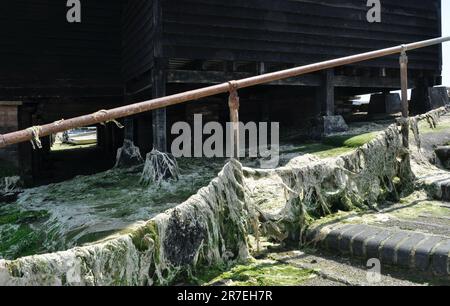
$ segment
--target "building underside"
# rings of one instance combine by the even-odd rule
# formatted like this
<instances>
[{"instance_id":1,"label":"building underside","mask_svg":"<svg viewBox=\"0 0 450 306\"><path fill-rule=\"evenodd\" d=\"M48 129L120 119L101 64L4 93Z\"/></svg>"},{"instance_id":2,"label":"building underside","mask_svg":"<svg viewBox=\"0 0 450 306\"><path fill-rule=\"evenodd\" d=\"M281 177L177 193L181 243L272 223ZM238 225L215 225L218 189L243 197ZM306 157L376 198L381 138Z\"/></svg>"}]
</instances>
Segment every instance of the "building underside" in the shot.
<instances>
[{"instance_id":1,"label":"building underside","mask_svg":"<svg viewBox=\"0 0 450 306\"><path fill-rule=\"evenodd\" d=\"M401 44L441 36L440 1L383 1L382 11L383 23L368 24L366 1L351 0L342 5L330 0L312 1L277 1L163 0L82 1L82 23L71 23L65 20L67 7L41 0L28 1L8 0L0 4L0 22L9 25L0 27L0 113L5 119L0 126L0 134L145 100L177 93L196 88ZM397 55L277 82L240 91L241 104L240 117L242 121L278 121L282 128L299 127L313 117L351 114L353 110L342 107L356 95L375 93L387 93L400 88L400 73ZM16 166L29 183L51 181L108 169L114 165L117 149L121 147L125 137L132 139L144 155L154 147L167 151L171 140L170 127L177 121L192 122L194 114L203 114L206 121L227 122L228 116L227 96L223 95L138 115L123 121L126 130L119 129L113 124L97 126L98 145L84 150L52 152L50 137L43 138L43 150L33 150L29 142L0 151L0 157ZM409 53L409 87L422 91L441 83L441 47L431 47Z\"/></svg>"}]
</instances>

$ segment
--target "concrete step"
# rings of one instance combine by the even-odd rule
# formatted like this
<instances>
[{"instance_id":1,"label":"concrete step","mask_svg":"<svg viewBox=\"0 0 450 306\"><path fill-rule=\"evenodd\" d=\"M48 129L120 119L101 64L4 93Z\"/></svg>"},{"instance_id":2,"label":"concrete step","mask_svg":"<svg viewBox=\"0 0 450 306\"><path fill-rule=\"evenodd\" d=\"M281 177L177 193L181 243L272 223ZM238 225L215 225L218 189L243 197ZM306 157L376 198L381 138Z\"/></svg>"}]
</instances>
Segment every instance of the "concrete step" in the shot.
<instances>
[{"instance_id":1,"label":"concrete step","mask_svg":"<svg viewBox=\"0 0 450 306\"><path fill-rule=\"evenodd\" d=\"M318 247L330 251L359 258L368 259L375 258L380 260L383 265L390 265L403 267L418 270L424 272L430 272L437 276L450 276L450 237L433 235L429 234L402 230L394 228L384 228L370 225L358 224L335 224L308 232L308 241Z\"/></svg>"}]
</instances>

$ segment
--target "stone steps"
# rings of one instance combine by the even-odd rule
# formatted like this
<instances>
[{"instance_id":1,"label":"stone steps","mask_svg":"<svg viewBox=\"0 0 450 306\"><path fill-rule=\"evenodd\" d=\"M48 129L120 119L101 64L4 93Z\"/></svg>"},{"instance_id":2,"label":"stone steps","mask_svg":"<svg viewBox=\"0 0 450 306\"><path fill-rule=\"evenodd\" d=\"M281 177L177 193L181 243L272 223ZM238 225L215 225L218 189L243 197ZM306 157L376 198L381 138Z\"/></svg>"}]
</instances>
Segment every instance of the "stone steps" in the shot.
<instances>
[{"instance_id":1,"label":"stone steps","mask_svg":"<svg viewBox=\"0 0 450 306\"><path fill-rule=\"evenodd\" d=\"M399 266L425 272L430 272L437 276L450 276L450 237L434 235L423 233L402 230L394 228L384 228L370 225L358 224L336 224L311 231L307 236L308 241L318 247L332 252L359 258L368 259L374 258L379 259L382 265Z\"/></svg>"}]
</instances>

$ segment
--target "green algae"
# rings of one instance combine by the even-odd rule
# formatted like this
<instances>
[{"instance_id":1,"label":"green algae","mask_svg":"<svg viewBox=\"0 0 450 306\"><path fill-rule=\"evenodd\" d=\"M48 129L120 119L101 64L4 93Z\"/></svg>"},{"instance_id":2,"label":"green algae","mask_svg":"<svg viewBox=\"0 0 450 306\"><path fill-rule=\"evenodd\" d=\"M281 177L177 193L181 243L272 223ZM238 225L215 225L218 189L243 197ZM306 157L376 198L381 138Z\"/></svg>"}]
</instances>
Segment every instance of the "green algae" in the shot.
<instances>
[{"instance_id":1,"label":"green algae","mask_svg":"<svg viewBox=\"0 0 450 306\"><path fill-rule=\"evenodd\" d=\"M450 122L439 122L436 127L430 127L430 125L426 122L423 121L419 123L419 128L421 133L424 134L438 133L443 132L450 129Z\"/></svg>"},{"instance_id":2,"label":"green algae","mask_svg":"<svg viewBox=\"0 0 450 306\"><path fill-rule=\"evenodd\" d=\"M206 283L211 284L227 281L231 281L230 285L237 286L286 286L299 285L315 276L315 272L312 270L298 268L291 265L268 260L261 261L258 261L244 265L238 265L223 273ZM206 276L212 276L219 271L213 270Z\"/></svg>"},{"instance_id":3,"label":"green algae","mask_svg":"<svg viewBox=\"0 0 450 306\"><path fill-rule=\"evenodd\" d=\"M160 247L159 241L159 237L157 224L153 221L149 221L146 225L141 227L137 230L131 235L133 243L140 252L144 252L151 248L153 248L158 251ZM160 262L158 256L155 258L156 262Z\"/></svg>"},{"instance_id":4,"label":"green algae","mask_svg":"<svg viewBox=\"0 0 450 306\"><path fill-rule=\"evenodd\" d=\"M399 207L394 211L389 214L399 218L406 219L416 219L424 215L435 217L449 217L449 209L439 205L439 202L424 200L426 201L420 201L417 203L412 204L410 203L406 204L402 207Z\"/></svg>"},{"instance_id":5,"label":"green algae","mask_svg":"<svg viewBox=\"0 0 450 306\"><path fill-rule=\"evenodd\" d=\"M7 258L9 257L12 258L34 255L42 253L42 245L46 238L43 233L39 233L35 232L31 226L27 225L21 225L17 227L9 227L0 229L1 240L0 247L0 254Z\"/></svg>"},{"instance_id":6,"label":"green algae","mask_svg":"<svg viewBox=\"0 0 450 306\"><path fill-rule=\"evenodd\" d=\"M49 217L49 213L46 211L25 211L13 210L9 212L3 212L1 211L6 209L0 209L0 226L2 225L11 224L9 225L17 224L30 223L44 219L46 219Z\"/></svg>"},{"instance_id":7,"label":"green algae","mask_svg":"<svg viewBox=\"0 0 450 306\"><path fill-rule=\"evenodd\" d=\"M296 153L303 154L310 154L318 156L320 158L325 158L334 157L350 152L354 150L353 148L343 147L337 147L329 145L326 145L322 143L308 143L301 145L295 147L295 148L282 151L281 154L292 154Z\"/></svg>"},{"instance_id":8,"label":"green algae","mask_svg":"<svg viewBox=\"0 0 450 306\"><path fill-rule=\"evenodd\" d=\"M328 158L340 156L354 151L354 149L353 148L345 147L340 147L336 148L332 148L314 153L314 155L318 156L320 158L325 159L323 158Z\"/></svg>"},{"instance_id":9,"label":"green algae","mask_svg":"<svg viewBox=\"0 0 450 306\"><path fill-rule=\"evenodd\" d=\"M352 223L351 218L357 217L358 216L368 212L365 212L361 210L362 211L339 211L329 215L316 219L310 224L310 228L312 228L333 224L338 222L345 223Z\"/></svg>"},{"instance_id":10,"label":"green algae","mask_svg":"<svg viewBox=\"0 0 450 306\"><path fill-rule=\"evenodd\" d=\"M39 249L33 248L28 252L25 247L20 247L20 251L16 251L11 242L18 240L10 235L0 235L0 257L11 259L18 258L26 254L62 251L75 246L80 246L98 241L121 234L145 222L158 214L176 206L186 200L215 177L223 165L223 160L214 160L205 165L204 160L198 159L181 160L180 165L182 173L178 182L163 183L159 186L144 187L139 183L141 171L140 167L128 169L115 169L89 176L80 176L64 182L25 190L14 203L4 206L0 210L0 226L7 224L19 225L24 222L33 222L35 218L41 221L33 225L34 236L42 240Z\"/></svg>"},{"instance_id":11,"label":"green algae","mask_svg":"<svg viewBox=\"0 0 450 306\"><path fill-rule=\"evenodd\" d=\"M281 154L291 154L295 153L306 154L311 154L323 159L326 158L336 157L347 153L352 152L356 149L368 143L374 139L379 135L379 132L373 132L369 133L359 134L332 136L324 138L322 142L307 143L305 144L299 145L294 148L287 149L281 151Z\"/></svg>"},{"instance_id":12,"label":"green algae","mask_svg":"<svg viewBox=\"0 0 450 306\"><path fill-rule=\"evenodd\" d=\"M368 143L376 138L379 134L379 132L372 132L370 133L366 133L358 135L346 135L332 136L324 138L323 142L325 145L329 145L334 147L338 147L357 148L362 146Z\"/></svg>"},{"instance_id":13,"label":"green algae","mask_svg":"<svg viewBox=\"0 0 450 306\"><path fill-rule=\"evenodd\" d=\"M42 245L45 240L48 233L41 232L33 230L35 226L44 222L50 217L47 211L22 211L15 209L8 211L4 206L0 210L0 257L9 258L14 258L36 254L44 252L43 251Z\"/></svg>"}]
</instances>

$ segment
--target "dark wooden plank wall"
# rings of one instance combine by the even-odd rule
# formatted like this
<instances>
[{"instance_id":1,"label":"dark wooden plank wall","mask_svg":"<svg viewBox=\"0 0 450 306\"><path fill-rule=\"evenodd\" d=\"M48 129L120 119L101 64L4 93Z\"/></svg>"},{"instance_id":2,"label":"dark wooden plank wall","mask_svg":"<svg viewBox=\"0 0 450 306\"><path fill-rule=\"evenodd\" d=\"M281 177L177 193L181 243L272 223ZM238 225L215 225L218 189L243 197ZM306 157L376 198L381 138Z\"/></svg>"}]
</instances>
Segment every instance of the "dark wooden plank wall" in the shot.
<instances>
[{"instance_id":1,"label":"dark wooden plank wall","mask_svg":"<svg viewBox=\"0 0 450 306\"><path fill-rule=\"evenodd\" d=\"M370 25L366 20L366 0L319 1L305 0L157 0L162 1L163 43L162 57L186 59L270 62L276 63L305 64L394 45L439 36L440 28L438 15L440 11L440 0L383 0L383 23ZM140 77L153 67L155 54L153 0L105 0L83 1L82 24L70 24L66 22L66 1L42 0L2 0L0 6L0 84L5 87L38 87L42 86L81 87L111 86L119 88L126 82ZM439 48L435 47L410 53L410 68L422 69L438 73L440 69ZM362 64L374 67L398 67L397 56Z\"/></svg>"},{"instance_id":2,"label":"dark wooden plank wall","mask_svg":"<svg viewBox=\"0 0 450 306\"><path fill-rule=\"evenodd\" d=\"M98 86L122 87L120 60L121 56L121 23L122 0L106 0L82 1L82 22L71 24L67 22L66 17L67 12L66 1L42 0L1 0L0 6L0 84L4 87L71 87L76 86L94 88ZM45 91L41 91L40 95L46 96Z\"/></svg>"},{"instance_id":3,"label":"dark wooden plank wall","mask_svg":"<svg viewBox=\"0 0 450 306\"><path fill-rule=\"evenodd\" d=\"M415 0L382 0L382 23L369 24L366 19L366 0L344 0L340 1L328 0L275 0L164 0L163 5L163 44L164 56L171 58L208 59L239 61L258 61L305 64L405 43L427 39L439 36L440 0L425 1ZM439 47L434 47L410 53L411 68L439 71ZM360 65L375 67L398 67L398 57L390 57Z\"/></svg>"},{"instance_id":4,"label":"dark wooden plank wall","mask_svg":"<svg viewBox=\"0 0 450 306\"><path fill-rule=\"evenodd\" d=\"M129 0L125 2L122 23L123 28L122 30L123 36L122 45L123 51L122 56L122 62L123 74L125 82L141 76L143 73L147 72L153 67L154 61L154 35L153 0Z\"/></svg>"}]
</instances>

